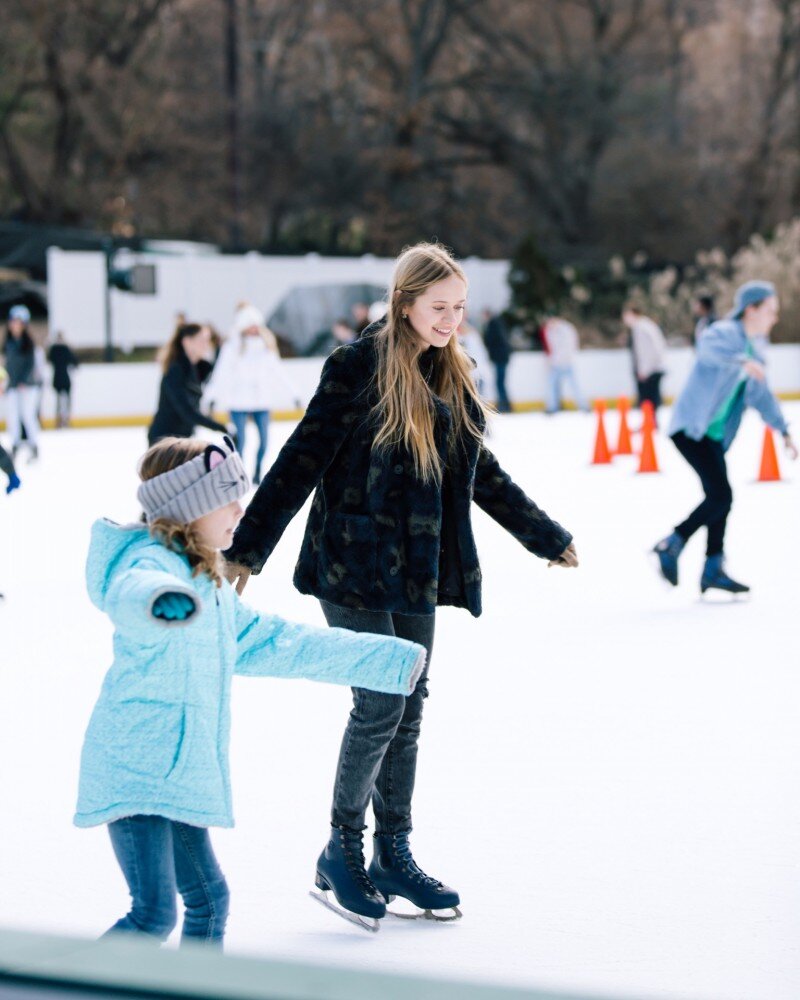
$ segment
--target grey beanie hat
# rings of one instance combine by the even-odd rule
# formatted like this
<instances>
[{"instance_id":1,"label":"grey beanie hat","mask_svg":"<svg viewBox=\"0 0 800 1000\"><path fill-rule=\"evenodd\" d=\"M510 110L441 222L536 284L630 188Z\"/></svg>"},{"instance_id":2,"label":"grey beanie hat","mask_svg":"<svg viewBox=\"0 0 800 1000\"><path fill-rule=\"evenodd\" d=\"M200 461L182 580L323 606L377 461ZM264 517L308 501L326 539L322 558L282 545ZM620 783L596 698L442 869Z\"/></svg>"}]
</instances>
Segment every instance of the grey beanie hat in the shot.
<instances>
[{"instance_id":1,"label":"grey beanie hat","mask_svg":"<svg viewBox=\"0 0 800 1000\"><path fill-rule=\"evenodd\" d=\"M777 291L773 283L765 280L751 280L739 286L735 293L733 310L728 317L734 319L740 319L748 306L755 306L772 296L777 295Z\"/></svg>"},{"instance_id":2,"label":"grey beanie hat","mask_svg":"<svg viewBox=\"0 0 800 1000\"><path fill-rule=\"evenodd\" d=\"M203 453L173 469L142 482L138 487L137 496L143 508L148 524L161 517L187 524L244 496L250 484L241 459L230 438L225 437L225 448L210 444Z\"/></svg>"}]
</instances>

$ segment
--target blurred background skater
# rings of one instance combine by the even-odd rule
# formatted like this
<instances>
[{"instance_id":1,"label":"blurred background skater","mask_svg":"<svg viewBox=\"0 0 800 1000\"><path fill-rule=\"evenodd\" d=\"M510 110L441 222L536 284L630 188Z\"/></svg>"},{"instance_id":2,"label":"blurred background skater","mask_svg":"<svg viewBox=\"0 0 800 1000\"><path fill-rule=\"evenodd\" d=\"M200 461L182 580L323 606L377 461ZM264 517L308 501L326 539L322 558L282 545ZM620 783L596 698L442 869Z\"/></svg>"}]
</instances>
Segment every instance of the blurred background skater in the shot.
<instances>
[{"instance_id":1,"label":"blurred background skater","mask_svg":"<svg viewBox=\"0 0 800 1000\"><path fill-rule=\"evenodd\" d=\"M15 458L23 439L23 429L32 461L38 458L39 425L38 414L41 380L40 362L34 342L29 330L31 314L25 305L15 305L9 310L4 350L7 375L6 398L6 410L8 430L11 437L11 455Z\"/></svg>"},{"instance_id":2,"label":"blurred background skater","mask_svg":"<svg viewBox=\"0 0 800 1000\"><path fill-rule=\"evenodd\" d=\"M710 294L700 294L695 299L693 305L693 315L695 319L694 337L695 345L699 340L702 335L711 325L717 321L714 299Z\"/></svg>"},{"instance_id":3,"label":"blurred background skater","mask_svg":"<svg viewBox=\"0 0 800 1000\"><path fill-rule=\"evenodd\" d=\"M7 476L6 495L10 494L16 489L20 487L21 482L16 472L13 460L0 444L0 470ZM0 368L0 386L2 386L4 373L4 369ZM0 601L4 600L4 594L0 591Z\"/></svg>"},{"instance_id":4,"label":"blurred background skater","mask_svg":"<svg viewBox=\"0 0 800 1000\"><path fill-rule=\"evenodd\" d=\"M511 356L510 334L502 313L494 314L486 308L483 312L484 320L484 342L495 371L497 406L498 412L507 413L511 412L511 405L506 388L506 375Z\"/></svg>"},{"instance_id":5,"label":"blurred background skater","mask_svg":"<svg viewBox=\"0 0 800 1000\"><path fill-rule=\"evenodd\" d=\"M578 409L587 413L589 409L588 403L580 388L575 371L575 364L580 345L578 332L574 324L558 316L551 316L545 320L542 329L542 337L548 361L549 373L548 396L546 410L548 414L556 413L561 408L562 398L562 387L565 382L571 387L573 401Z\"/></svg>"},{"instance_id":6,"label":"blurred background skater","mask_svg":"<svg viewBox=\"0 0 800 1000\"><path fill-rule=\"evenodd\" d=\"M16 489L20 487L21 482L15 468L12 458L4 448L0 444L0 470L6 475L7 479L6 494L10 494Z\"/></svg>"},{"instance_id":7,"label":"blurred background skater","mask_svg":"<svg viewBox=\"0 0 800 1000\"><path fill-rule=\"evenodd\" d=\"M357 338L360 337L364 330L370 325L369 312L369 304L365 302L355 302L351 308L352 320L352 326L356 333Z\"/></svg>"},{"instance_id":8,"label":"blurred background skater","mask_svg":"<svg viewBox=\"0 0 800 1000\"><path fill-rule=\"evenodd\" d=\"M696 360L688 380L674 407L669 433L677 448L699 476L705 496L700 505L666 537L655 546L662 574L673 586L678 584L678 558L688 539L702 526L707 526L706 560L701 579L701 593L715 588L735 594L749 591L749 587L730 578L724 570L724 535L733 497L727 474L725 454L736 436L745 407L753 406L767 424L782 433L787 451L792 459L797 459L797 451L778 403L766 382L764 351L768 335L779 318L779 302L774 285L765 281L751 281L737 288L733 311L728 318L715 322L699 339Z\"/></svg>"},{"instance_id":9,"label":"blurred background skater","mask_svg":"<svg viewBox=\"0 0 800 1000\"><path fill-rule=\"evenodd\" d=\"M652 403L657 423L657 412L662 403L660 388L660 384L666 369L666 342L663 332L656 322L644 314L638 306L629 302L623 307L622 318L630 333L629 343L632 353L633 365L638 397L637 405L640 409L643 402L648 400Z\"/></svg>"},{"instance_id":10,"label":"blurred background skater","mask_svg":"<svg viewBox=\"0 0 800 1000\"><path fill-rule=\"evenodd\" d=\"M58 331L55 342L49 349L48 358L53 370L53 387L56 394L56 428L61 429L69 426L71 411L71 371L79 367L79 363L74 353L66 343L63 333Z\"/></svg>"},{"instance_id":11,"label":"blurred background skater","mask_svg":"<svg viewBox=\"0 0 800 1000\"><path fill-rule=\"evenodd\" d=\"M298 405L297 392L285 372L275 336L266 325L265 316L256 306L242 302L237 309L231 335L223 345L206 390L206 397L214 402L215 406L229 413L236 430L239 451L244 454L246 428L248 419L252 419L257 428L258 440L253 480L256 485L261 479L263 462L267 449L270 411L276 407Z\"/></svg>"},{"instance_id":12,"label":"blurred background skater","mask_svg":"<svg viewBox=\"0 0 800 1000\"><path fill-rule=\"evenodd\" d=\"M331 330L336 343L336 347L353 343L358 339L358 335L346 318L340 318L333 322Z\"/></svg>"},{"instance_id":13,"label":"blurred background skater","mask_svg":"<svg viewBox=\"0 0 800 1000\"><path fill-rule=\"evenodd\" d=\"M475 364L473 375L476 387L480 396L485 397L487 385L487 374L490 369L491 363L486 347L480 333L468 320L465 315L457 329L458 340L464 350Z\"/></svg>"},{"instance_id":14,"label":"blurred background skater","mask_svg":"<svg viewBox=\"0 0 800 1000\"><path fill-rule=\"evenodd\" d=\"M200 405L204 383L212 371L214 340L211 327L195 323L185 323L177 326L170 340L161 353L163 374L160 385L158 407L148 431L148 441L150 445L167 436L184 437L193 437L195 426L201 426L225 434L234 430L201 412Z\"/></svg>"}]
</instances>

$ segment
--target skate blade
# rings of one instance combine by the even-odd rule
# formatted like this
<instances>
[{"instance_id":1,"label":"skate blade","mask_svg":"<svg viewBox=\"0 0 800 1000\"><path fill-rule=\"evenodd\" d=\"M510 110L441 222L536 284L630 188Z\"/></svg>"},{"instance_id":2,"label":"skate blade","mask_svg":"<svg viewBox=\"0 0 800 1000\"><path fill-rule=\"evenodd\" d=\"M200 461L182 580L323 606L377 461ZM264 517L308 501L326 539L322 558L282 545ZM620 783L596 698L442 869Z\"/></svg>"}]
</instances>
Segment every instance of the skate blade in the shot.
<instances>
[{"instance_id":1,"label":"skate blade","mask_svg":"<svg viewBox=\"0 0 800 1000\"><path fill-rule=\"evenodd\" d=\"M731 594L726 591L718 590L715 594L708 590L705 593L700 595L700 604L747 604L750 599L750 594Z\"/></svg>"},{"instance_id":2,"label":"skate blade","mask_svg":"<svg viewBox=\"0 0 800 1000\"><path fill-rule=\"evenodd\" d=\"M751 592L734 593L716 588L708 588L705 592L701 592L700 603L710 605L725 605L741 603L746 603L750 600Z\"/></svg>"},{"instance_id":3,"label":"skate blade","mask_svg":"<svg viewBox=\"0 0 800 1000\"><path fill-rule=\"evenodd\" d=\"M463 915L458 906L439 910L433 910L429 909L406 913L395 910L387 910L387 914L399 919L408 920L428 920L436 922L452 922L461 919Z\"/></svg>"},{"instance_id":4,"label":"skate blade","mask_svg":"<svg viewBox=\"0 0 800 1000\"><path fill-rule=\"evenodd\" d=\"M370 932L377 933L381 927L378 918L368 918L344 909L327 898L327 891L309 891L309 895L322 905L346 920Z\"/></svg>"}]
</instances>

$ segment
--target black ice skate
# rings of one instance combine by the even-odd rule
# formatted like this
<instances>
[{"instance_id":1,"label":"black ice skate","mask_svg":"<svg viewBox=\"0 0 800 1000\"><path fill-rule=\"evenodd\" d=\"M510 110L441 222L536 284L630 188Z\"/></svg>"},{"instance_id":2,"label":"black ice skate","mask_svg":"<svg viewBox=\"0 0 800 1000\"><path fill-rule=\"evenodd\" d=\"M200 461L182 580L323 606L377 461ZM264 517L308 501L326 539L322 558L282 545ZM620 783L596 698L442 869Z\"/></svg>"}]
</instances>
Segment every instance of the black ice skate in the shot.
<instances>
[{"instance_id":1,"label":"black ice skate","mask_svg":"<svg viewBox=\"0 0 800 1000\"><path fill-rule=\"evenodd\" d=\"M701 593L705 594L708 590L714 589L727 592L734 595L749 593L749 587L730 578L724 570L724 561L723 554L707 557L701 579Z\"/></svg>"},{"instance_id":2,"label":"black ice skate","mask_svg":"<svg viewBox=\"0 0 800 1000\"><path fill-rule=\"evenodd\" d=\"M429 919L439 921L453 921L463 916L459 910L460 898L457 892L422 871L413 859L407 832L392 835L374 834L374 855L367 874L390 903L397 897L407 899L423 912L406 914L390 910L391 915L408 919Z\"/></svg>"},{"instance_id":3,"label":"black ice skate","mask_svg":"<svg viewBox=\"0 0 800 1000\"><path fill-rule=\"evenodd\" d=\"M386 913L385 899L372 883L366 871L363 850L363 833L343 827L332 827L330 839L318 860L315 884L321 892L309 892L312 897L344 918L370 931L377 932L379 928L379 921ZM328 892L333 892L339 906L329 899Z\"/></svg>"},{"instance_id":4,"label":"black ice skate","mask_svg":"<svg viewBox=\"0 0 800 1000\"><path fill-rule=\"evenodd\" d=\"M685 545L685 540L675 532L660 541L655 545L653 550L658 558L660 571L663 577L673 586L678 586L678 559Z\"/></svg>"}]
</instances>

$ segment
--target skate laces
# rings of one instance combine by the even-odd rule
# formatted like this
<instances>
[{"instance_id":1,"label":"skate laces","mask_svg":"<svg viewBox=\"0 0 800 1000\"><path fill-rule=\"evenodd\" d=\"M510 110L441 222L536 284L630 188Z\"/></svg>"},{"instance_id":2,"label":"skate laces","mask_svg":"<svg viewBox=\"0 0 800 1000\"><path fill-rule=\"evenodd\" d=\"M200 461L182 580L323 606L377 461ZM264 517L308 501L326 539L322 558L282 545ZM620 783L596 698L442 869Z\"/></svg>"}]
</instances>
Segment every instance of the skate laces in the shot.
<instances>
[{"instance_id":1,"label":"skate laces","mask_svg":"<svg viewBox=\"0 0 800 1000\"><path fill-rule=\"evenodd\" d=\"M443 885L439 880L426 874L418 865L412 855L409 841L407 835L395 835L391 838L396 858L404 865L409 875L417 881L435 887L439 887Z\"/></svg>"},{"instance_id":2,"label":"skate laces","mask_svg":"<svg viewBox=\"0 0 800 1000\"><path fill-rule=\"evenodd\" d=\"M377 889L367 874L363 846L363 834L359 832L340 830L345 864L349 873L361 887L372 893L377 893Z\"/></svg>"}]
</instances>

